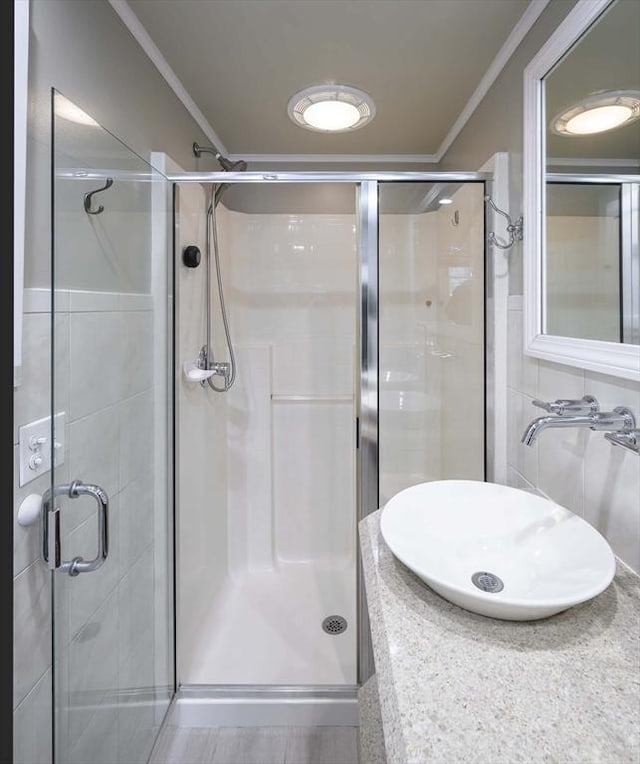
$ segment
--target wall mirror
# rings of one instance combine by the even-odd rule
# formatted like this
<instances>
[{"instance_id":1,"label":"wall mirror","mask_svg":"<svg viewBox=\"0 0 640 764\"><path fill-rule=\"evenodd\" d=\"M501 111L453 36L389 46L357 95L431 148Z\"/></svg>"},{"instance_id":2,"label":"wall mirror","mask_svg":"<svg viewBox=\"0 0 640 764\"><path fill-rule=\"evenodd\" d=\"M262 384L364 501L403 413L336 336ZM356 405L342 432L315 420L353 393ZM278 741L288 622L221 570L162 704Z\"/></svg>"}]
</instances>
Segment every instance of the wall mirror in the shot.
<instances>
[{"instance_id":1,"label":"wall mirror","mask_svg":"<svg viewBox=\"0 0 640 764\"><path fill-rule=\"evenodd\" d=\"M634 0L580 0L524 72L524 102L525 326L525 348L528 355L640 381L640 47L637 42L640 25L640 4Z\"/></svg>"}]
</instances>

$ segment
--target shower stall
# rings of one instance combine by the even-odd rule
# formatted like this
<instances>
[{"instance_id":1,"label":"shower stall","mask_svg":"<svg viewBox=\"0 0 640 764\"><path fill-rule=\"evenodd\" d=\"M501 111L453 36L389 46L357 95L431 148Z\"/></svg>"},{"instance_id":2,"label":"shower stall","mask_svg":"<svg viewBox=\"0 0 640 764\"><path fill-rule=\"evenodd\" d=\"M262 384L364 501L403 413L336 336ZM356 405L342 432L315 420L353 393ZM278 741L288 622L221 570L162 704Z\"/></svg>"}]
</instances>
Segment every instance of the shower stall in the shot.
<instances>
[{"instance_id":1,"label":"shower stall","mask_svg":"<svg viewBox=\"0 0 640 764\"><path fill-rule=\"evenodd\" d=\"M53 581L53 711L56 762L146 762L167 712L177 725L357 725L356 689L375 671L370 648L365 594L359 574L357 522L400 490L415 483L446 478L485 478L485 270L485 193L490 177L480 173L321 173L183 172L162 154L143 160L60 94L54 92L52 288L50 292L52 352L51 438L57 446L42 526L43 553ZM192 246L206 255L208 235L211 257L192 268L183 263L183 251ZM220 364L214 388L191 372ZM225 189L211 218L212 185Z\"/></svg>"},{"instance_id":2,"label":"shower stall","mask_svg":"<svg viewBox=\"0 0 640 764\"><path fill-rule=\"evenodd\" d=\"M335 700L333 723L355 723L355 688L372 673L364 597L358 581L357 521L400 490L418 482L449 478L485 479L485 334L484 177L442 174L432 180L420 175L362 176L343 174L262 175L233 172L176 176L176 367L198 354L207 300L213 305L213 355L219 360L226 352L221 299L204 268L183 268L180 255L189 246L206 246L205 210L212 195L209 182L224 183L227 189L216 210L220 265L236 366L235 386L221 395L179 374L176 397L178 600L177 630L178 716L185 723L255 723L257 701L285 710L281 718L291 718L290 699L306 699L308 719L328 719L325 699Z\"/></svg>"}]
</instances>

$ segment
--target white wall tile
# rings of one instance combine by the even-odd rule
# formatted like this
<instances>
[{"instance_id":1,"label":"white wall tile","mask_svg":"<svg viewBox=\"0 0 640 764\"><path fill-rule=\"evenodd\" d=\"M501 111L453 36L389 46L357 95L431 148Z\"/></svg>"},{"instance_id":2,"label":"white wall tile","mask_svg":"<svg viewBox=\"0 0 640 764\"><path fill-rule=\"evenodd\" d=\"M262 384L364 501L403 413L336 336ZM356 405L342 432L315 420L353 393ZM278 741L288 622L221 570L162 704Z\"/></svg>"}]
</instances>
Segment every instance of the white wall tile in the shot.
<instances>
[{"instance_id":1,"label":"white wall tile","mask_svg":"<svg viewBox=\"0 0 640 764\"><path fill-rule=\"evenodd\" d=\"M507 314L508 319L507 362L507 385L513 389L523 392L532 397L537 396L538 380L538 364L537 360L523 353L523 318L522 311L516 310L509 310Z\"/></svg>"},{"instance_id":2,"label":"white wall tile","mask_svg":"<svg viewBox=\"0 0 640 764\"><path fill-rule=\"evenodd\" d=\"M72 422L68 425L68 473L71 479L100 485L110 498L114 498L119 489L118 471L119 467L119 424L118 409L115 405ZM68 533L91 514L95 512L95 501L90 497L83 497L70 501L65 501L64 532Z\"/></svg>"},{"instance_id":3,"label":"white wall tile","mask_svg":"<svg viewBox=\"0 0 640 764\"><path fill-rule=\"evenodd\" d=\"M118 472L120 490L141 474L153 470L154 455L152 446L153 442L153 396L151 391L146 391L123 401L118 405L119 411L120 432L119 443L120 447Z\"/></svg>"},{"instance_id":4,"label":"white wall tile","mask_svg":"<svg viewBox=\"0 0 640 764\"><path fill-rule=\"evenodd\" d=\"M25 314L23 318L23 361L21 382L15 393L14 400L14 443L18 442L18 427L46 416L50 413L50 362L51 342L50 315L43 314Z\"/></svg>"},{"instance_id":5,"label":"white wall tile","mask_svg":"<svg viewBox=\"0 0 640 764\"><path fill-rule=\"evenodd\" d=\"M117 313L106 312L102 313L75 313L70 315L70 421L74 420L95 412L115 403L123 397L123 378L124 358L121 314Z\"/></svg>"},{"instance_id":6,"label":"white wall tile","mask_svg":"<svg viewBox=\"0 0 640 764\"><path fill-rule=\"evenodd\" d=\"M51 710L52 688L52 671L49 669L15 710L13 718L13 728L14 750L13 764L51 764L53 751L52 742Z\"/></svg>"},{"instance_id":7,"label":"white wall tile","mask_svg":"<svg viewBox=\"0 0 640 764\"><path fill-rule=\"evenodd\" d=\"M129 311L120 313L120 319L122 323L123 347L123 365L120 370L124 387L121 397L129 397L145 390L152 386L153 378L153 311Z\"/></svg>"},{"instance_id":8,"label":"white wall tile","mask_svg":"<svg viewBox=\"0 0 640 764\"><path fill-rule=\"evenodd\" d=\"M154 640L154 602L149 592L153 585L154 570L153 563L153 548L147 547L127 573L119 582L117 596L118 635L115 645L118 665L118 692L125 695L129 690L151 688L154 683L154 664L153 660Z\"/></svg>"},{"instance_id":9,"label":"white wall tile","mask_svg":"<svg viewBox=\"0 0 640 764\"><path fill-rule=\"evenodd\" d=\"M615 553L635 570L640 569L640 460L633 454L611 446L601 433L581 428L562 430L547 429L539 435L535 448L537 459L534 465L533 454L518 442L523 427L530 421L545 412L532 408L526 393L533 394L536 367L538 371L537 397L547 401L562 398L580 398L585 394L595 395L604 411L621 405L629 407L640 422L640 389L636 383L524 356L518 345L520 305L521 300L511 297L509 313L509 380L510 390L508 400L508 480L511 485L537 491L583 516L607 538Z\"/></svg>"},{"instance_id":10,"label":"white wall tile","mask_svg":"<svg viewBox=\"0 0 640 764\"><path fill-rule=\"evenodd\" d=\"M51 665L51 606L50 573L44 563L38 560L21 572L14 580L14 624L13 628L14 638L13 652L14 668L14 708L18 705Z\"/></svg>"},{"instance_id":11,"label":"white wall tile","mask_svg":"<svg viewBox=\"0 0 640 764\"><path fill-rule=\"evenodd\" d=\"M517 391L509 389L507 393L507 433L508 441L507 446L508 462L519 473L534 486L538 484L538 464L539 442L535 442L529 447L520 442L526 426L536 415L537 410L531 405L532 399Z\"/></svg>"},{"instance_id":12,"label":"white wall tile","mask_svg":"<svg viewBox=\"0 0 640 764\"><path fill-rule=\"evenodd\" d=\"M538 398L547 401L553 401L557 399L580 399L585 393L584 371L570 366L556 364L540 360L538 372ZM533 409L541 416L545 411Z\"/></svg>"},{"instance_id":13,"label":"white wall tile","mask_svg":"<svg viewBox=\"0 0 640 764\"><path fill-rule=\"evenodd\" d=\"M586 450L584 464L584 505L583 516L608 539L615 553L637 572L640 573L640 470L637 455L612 446L600 433L592 433Z\"/></svg>"},{"instance_id":14,"label":"white wall tile","mask_svg":"<svg viewBox=\"0 0 640 764\"><path fill-rule=\"evenodd\" d=\"M574 428L570 429L549 429L540 433L538 440L538 489L554 501L581 515L583 511L583 486L585 449L588 439L588 431L583 428Z\"/></svg>"},{"instance_id":15,"label":"white wall tile","mask_svg":"<svg viewBox=\"0 0 640 764\"><path fill-rule=\"evenodd\" d=\"M23 361L21 381L14 394L14 443L18 443L18 427L49 415L51 408L51 319L49 313L31 313L24 315L23 328ZM68 315L63 314L56 317L56 407L59 412L67 409L69 377Z\"/></svg>"},{"instance_id":16,"label":"white wall tile","mask_svg":"<svg viewBox=\"0 0 640 764\"><path fill-rule=\"evenodd\" d=\"M110 596L91 616L82 629L71 642L66 656L69 680L68 716L69 748L74 749L106 695L117 687L118 667L118 654L117 645L118 623L117 593L114 589Z\"/></svg>"},{"instance_id":17,"label":"white wall tile","mask_svg":"<svg viewBox=\"0 0 640 764\"><path fill-rule=\"evenodd\" d=\"M126 574L143 552L153 536L153 486L152 473L147 471L139 474L135 479L128 483L118 496L118 523L117 534L113 532L114 545L118 544L119 560L119 578Z\"/></svg>"}]
</instances>

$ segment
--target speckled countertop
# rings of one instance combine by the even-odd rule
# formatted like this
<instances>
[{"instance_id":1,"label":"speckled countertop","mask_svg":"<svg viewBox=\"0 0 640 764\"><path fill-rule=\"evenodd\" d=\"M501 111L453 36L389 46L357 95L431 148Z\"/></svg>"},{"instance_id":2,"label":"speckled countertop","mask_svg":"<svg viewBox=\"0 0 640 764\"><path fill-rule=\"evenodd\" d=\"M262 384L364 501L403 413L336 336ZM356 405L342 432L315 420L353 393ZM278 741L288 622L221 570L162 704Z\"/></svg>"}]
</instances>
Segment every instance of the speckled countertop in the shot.
<instances>
[{"instance_id":1,"label":"speckled countertop","mask_svg":"<svg viewBox=\"0 0 640 764\"><path fill-rule=\"evenodd\" d=\"M620 564L613 584L597 598L546 620L528 623L499 621L467 612L441 598L394 558L379 533L379 510L360 522L360 538L388 764L514 764L518 762L574 762L581 764L640 763L640 578Z\"/></svg>"}]
</instances>

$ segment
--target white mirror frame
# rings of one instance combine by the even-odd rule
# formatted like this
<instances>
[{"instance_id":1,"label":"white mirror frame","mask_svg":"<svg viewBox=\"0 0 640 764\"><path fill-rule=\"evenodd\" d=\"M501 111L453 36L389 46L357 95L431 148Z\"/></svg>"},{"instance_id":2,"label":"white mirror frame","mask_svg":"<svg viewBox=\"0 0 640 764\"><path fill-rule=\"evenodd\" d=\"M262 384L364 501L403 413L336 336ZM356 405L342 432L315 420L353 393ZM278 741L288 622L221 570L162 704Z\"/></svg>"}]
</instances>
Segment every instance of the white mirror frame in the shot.
<instances>
[{"instance_id":1,"label":"white mirror frame","mask_svg":"<svg viewBox=\"0 0 640 764\"><path fill-rule=\"evenodd\" d=\"M524 71L523 211L525 228L523 245L524 261L524 354L547 360L618 377L640 381L640 346L635 345L566 337L544 334L544 290L543 286L545 226L545 144L546 126L544 100L543 78L614 0L579 0L574 7Z\"/></svg>"}]
</instances>

